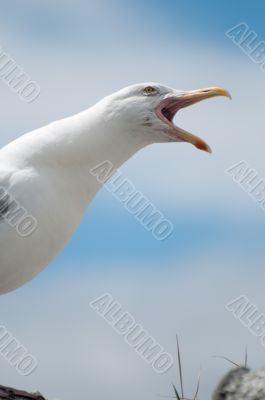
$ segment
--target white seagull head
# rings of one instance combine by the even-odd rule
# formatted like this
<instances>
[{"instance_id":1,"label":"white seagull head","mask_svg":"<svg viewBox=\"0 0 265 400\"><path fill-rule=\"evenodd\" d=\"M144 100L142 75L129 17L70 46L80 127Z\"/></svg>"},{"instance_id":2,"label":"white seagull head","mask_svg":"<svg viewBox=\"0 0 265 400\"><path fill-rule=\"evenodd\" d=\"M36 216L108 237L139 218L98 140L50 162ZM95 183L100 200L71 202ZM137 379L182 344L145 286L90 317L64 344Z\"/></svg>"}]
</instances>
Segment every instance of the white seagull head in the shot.
<instances>
[{"instance_id":1,"label":"white seagull head","mask_svg":"<svg viewBox=\"0 0 265 400\"><path fill-rule=\"evenodd\" d=\"M141 83L124 88L104 99L104 106L109 108L109 112L105 119L119 122L119 127L124 126L124 129L128 130L128 128L137 135L141 134L144 141L156 143L171 142L188 142L200 149L206 151L211 152L210 148L203 140L196 136L175 125L173 120L177 112L183 108L196 103L202 100L217 96L225 96L231 98L229 92L225 89L218 87L212 87L190 91L176 90L166 86L156 83Z\"/></svg>"},{"instance_id":2,"label":"white seagull head","mask_svg":"<svg viewBox=\"0 0 265 400\"><path fill-rule=\"evenodd\" d=\"M23 135L0 150L0 187L7 188L8 201L3 201L0 225L0 294L10 291L30 280L52 260L71 237L77 227L86 208L108 178L113 175L118 168L138 151L145 147L154 143L179 142L188 142L200 149L209 152L210 148L203 140L180 128L172 122L178 110L202 100L215 96L231 96L225 89L215 87L193 91L180 91L155 83L146 83L130 86L104 98L93 106L75 115L52 123L46 126ZM21 221L26 221L28 216L33 218L33 230L25 241L25 234L18 234ZM15 202L18 206L13 210L10 206ZM18 224L13 223L14 217Z\"/></svg>"}]
</instances>

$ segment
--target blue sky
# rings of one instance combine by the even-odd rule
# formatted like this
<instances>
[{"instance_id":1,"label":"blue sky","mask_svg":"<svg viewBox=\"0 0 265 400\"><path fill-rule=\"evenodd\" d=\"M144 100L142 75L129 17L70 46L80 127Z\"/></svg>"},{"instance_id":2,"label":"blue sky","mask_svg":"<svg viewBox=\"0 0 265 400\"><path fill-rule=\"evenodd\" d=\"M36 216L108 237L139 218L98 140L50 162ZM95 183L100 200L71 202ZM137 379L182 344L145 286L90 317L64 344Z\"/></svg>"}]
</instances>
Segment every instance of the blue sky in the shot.
<instances>
[{"instance_id":1,"label":"blue sky","mask_svg":"<svg viewBox=\"0 0 265 400\"><path fill-rule=\"evenodd\" d=\"M91 27L100 28L92 38L94 42L100 40L108 41L108 37L116 36L119 43L119 32L123 37L131 34L137 37L143 33L153 35L154 40L175 40L177 36L185 37L197 42L201 38L215 43L227 45L225 38L222 34L225 30L239 22L247 20L249 25L253 25L258 33L262 35L264 31L263 15L265 6L262 2L255 0L250 4L246 1L238 3L225 0L221 3L213 2L209 0L201 2L194 0L183 1L179 0L169 0L165 3L158 1L143 1L137 0L133 2L116 0L110 2L102 1L97 4L91 1L86 3L81 1L73 2L66 2L62 10L62 2L53 3L41 1L37 3L30 1L24 4L22 10L19 0L15 0L11 3L6 1L2 6L2 18L15 29L30 40L49 42L54 43L59 42L67 44L69 39L81 37L84 32L91 33ZM105 24L104 16L106 12L109 17L109 25ZM102 35L102 29L108 31L109 36Z\"/></svg>"},{"instance_id":2,"label":"blue sky","mask_svg":"<svg viewBox=\"0 0 265 400\"><path fill-rule=\"evenodd\" d=\"M1 146L30 130L85 109L106 95L126 85L142 81L157 81L179 89L192 89L217 85L228 87L234 100L216 99L195 106L177 116L179 125L205 138L214 149L211 157L184 144L157 145L144 149L122 167L122 173L175 225L174 233L165 241L158 243L112 195L103 189L90 205L78 230L70 242L46 270L30 283L17 291L1 298L1 321L35 353L40 362L39 372L26 379L21 377L1 358L0 365L4 383L30 389L37 387L52 398L72 399L74 384L80 399L87 391L87 383L95 398L153 399L159 394L169 394L171 381L175 379L175 370L158 379L112 332L89 311L89 301L108 290L171 351L175 352L175 332L181 336L185 353L185 373L187 385L195 385L198 364L203 361L205 374L201 398L209 397L215 383L228 367L210 359L211 355L220 351L232 358L240 358L246 343L250 346L250 358L254 367L263 365L264 355L259 343L225 311L225 304L233 297L245 293L265 313L265 304L262 286L264 278L265 213L225 172L228 167L243 159L258 172L260 179L265 177L264 152L264 105L265 75L247 56L226 37L225 32L240 22L244 22L257 33L260 40L265 40L264 14L265 6L262 1L247 2L182 0L152 1L91 0L87 1L26 1L14 0L1 4L0 27L0 44L41 86L41 95L33 104L26 104L1 81L0 100L3 106L1 115L2 133L0 139ZM57 370L57 377L51 367L51 359Z\"/></svg>"},{"instance_id":3,"label":"blue sky","mask_svg":"<svg viewBox=\"0 0 265 400\"><path fill-rule=\"evenodd\" d=\"M42 92L39 100L31 108L18 104L16 111L19 115L11 121L7 112L7 130L15 137L28 130L69 114L77 112L112 91L124 85L140 80L159 80L177 87L182 84L186 88L219 84L229 87L235 99L232 103L209 103L198 107L194 112L195 120L190 120L189 111L178 118L184 118L182 124L192 130L209 130L209 136L216 134L216 150L213 161L189 149L182 153L174 147L157 147L143 152L128 163L125 171L133 181L176 226L174 233L166 243L158 243L109 194L100 193L88 211L82 224L72 241L54 262L59 264L78 260L88 264L95 259L112 263L128 258L139 261L156 260L165 261L174 258L178 260L189 259L201 251L206 251L210 244L221 244L230 248L233 241L236 249L242 244L242 251L251 253L262 241L262 236L245 235L244 241L237 233L263 230L263 214L240 189L230 182L224 171L236 158L247 157L263 175L262 158L256 157L246 141L245 146L237 146L237 135L241 135L236 114L242 115L242 102L245 109L249 107L244 97L249 85L253 90L264 81L263 73L225 36L225 31L241 21L245 21L263 37L257 7L250 10L242 3L239 8L225 2L218 7L210 3L171 1L165 6L160 3L138 2L130 3L115 1L89 4L82 2L64 5L59 2L53 7L49 3L28 3L27 12L21 14L20 8L6 3L3 12L3 45L12 52L41 84ZM237 228L234 212L239 203L245 215ZM231 156L222 142L223 130L229 139L229 147L238 152ZM218 129L213 118L208 129L209 113L226 125L222 128L218 121ZM140 170L147 167L151 171L145 180ZM102 236L106 238L104 252L99 252ZM238 77L238 72L246 79L246 90ZM258 117L250 112L247 116L249 123ZM17 100L13 96L8 109L13 109ZM232 228L235 235L226 235ZM52 100L55 95L56 108ZM173 166L168 173L169 164ZM33 57L37 51L38 58Z\"/></svg>"}]
</instances>

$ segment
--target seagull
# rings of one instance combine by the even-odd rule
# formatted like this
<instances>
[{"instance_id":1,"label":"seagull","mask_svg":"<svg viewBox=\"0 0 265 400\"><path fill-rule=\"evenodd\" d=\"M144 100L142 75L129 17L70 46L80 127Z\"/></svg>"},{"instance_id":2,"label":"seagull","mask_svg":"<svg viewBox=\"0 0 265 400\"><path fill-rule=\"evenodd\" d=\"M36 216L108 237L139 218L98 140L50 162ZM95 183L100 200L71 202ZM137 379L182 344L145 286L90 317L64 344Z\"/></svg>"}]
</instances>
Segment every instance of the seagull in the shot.
<instances>
[{"instance_id":1,"label":"seagull","mask_svg":"<svg viewBox=\"0 0 265 400\"><path fill-rule=\"evenodd\" d=\"M261 369L256 371L252 371L248 368L246 366L242 366L231 370L226 374L217 387L214 392L212 399L215 400L265 400L265 370Z\"/></svg>"},{"instance_id":2,"label":"seagull","mask_svg":"<svg viewBox=\"0 0 265 400\"><path fill-rule=\"evenodd\" d=\"M95 178L89 171L106 160L116 169L141 149L154 143L187 142L204 151L211 152L210 147L200 138L175 125L173 119L179 110L202 100L217 96L230 96L228 91L219 87L213 87L191 91L176 90L158 83L141 83L124 88L104 98L91 107L73 116L57 121L23 135L0 150L0 295L9 292L23 285L37 275L59 252L69 240L77 228L88 205L104 183Z\"/></svg>"}]
</instances>

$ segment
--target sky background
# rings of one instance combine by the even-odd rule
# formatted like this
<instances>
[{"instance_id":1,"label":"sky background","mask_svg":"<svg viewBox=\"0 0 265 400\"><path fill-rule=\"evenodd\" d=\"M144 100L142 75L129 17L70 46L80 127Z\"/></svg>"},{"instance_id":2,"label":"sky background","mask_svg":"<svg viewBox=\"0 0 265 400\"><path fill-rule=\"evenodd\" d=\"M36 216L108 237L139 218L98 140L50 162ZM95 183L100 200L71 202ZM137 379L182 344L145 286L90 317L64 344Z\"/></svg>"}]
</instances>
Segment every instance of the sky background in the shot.
<instances>
[{"instance_id":1,"label":"sky background","mask_svg":"<svg viewBox=\"0 0 265 400\"><path fill-rule=\"evenodd\" d=\"M228 167L243 159L265 179L264 149L265 145L264 116L265 74L225 35L226 31L242 21L258 34L259 40L265 40L264 16L265 4L257 0L250 2L170 0L164 2L136 0L132 2L118 0L52 1L15 0L1 2L0 29L0 45L41 87L40 97L31 104L25 103L0 80L0 100L2 105L0 146L28 131L87 108L106 95L127 85L139 82L155 81L180 89L194 89L211 86L224 86L232 93L233 102L222 97L201 103L179 113L176 120L180 126L203 137L213 148L212 156L185 144L153 145L139 152L122 167L122 172L174 225L174 233L165 241L158 243L110 193L103 188L88 209L81 225L69 244L48 267L30 283L0 299L0 321L39 361L38 370L28 377L21 377L4 359L0 358L1 384L28 389L37 388L51 399L116 398L152 400L171 393L171 380L178 382L176 365L165 375L159 376L136 354L110 326L90 309L89 302L107 291L131 313L168 352L176 355L175 333L179 335L182 349L185 387L188 396L193 396L199 365L203 366L200 399L210 399L214 386L230 366L223 361L212 358L214 354L221 354L243 363L245 344L249 350L249 362L252 368L265 367L265 347L224 308L226 303L242 294L256 304L261 313L265 313L264 270L265 213L225 172Z\"/></svg>"}]
</instances>

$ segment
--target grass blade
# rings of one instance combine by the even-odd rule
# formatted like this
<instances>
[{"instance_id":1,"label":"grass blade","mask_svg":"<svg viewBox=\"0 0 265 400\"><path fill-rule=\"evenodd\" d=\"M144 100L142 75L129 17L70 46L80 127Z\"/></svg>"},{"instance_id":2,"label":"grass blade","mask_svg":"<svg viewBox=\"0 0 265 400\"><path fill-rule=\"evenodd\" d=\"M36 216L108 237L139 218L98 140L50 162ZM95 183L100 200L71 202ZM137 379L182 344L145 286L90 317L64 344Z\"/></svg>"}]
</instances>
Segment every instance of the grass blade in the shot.
<instances>
[{"instance_id":1,"label":"grass blade","mask_svg":"<svg viewBox=\"0 0 265 400\"><path fill-rule=\"evenodd\" d=\"M174 392L175 395L177 400L181 400L181 399L176 388L174 384L172 383L173 388Z\"/></svg>"},{"instance_id":2,"label":"grass blade","mask_svg":"<svg viewBox=\"0 0 265 400\"><path fill-rule=\"evenodd\" d=\"M180 380L181 390L182 400L184 397L183 380L182 369L181 361L180 350L178 338L178 337L176 334L177 346L178 358L179 372Z\"/></svg>"}]
</instances>

